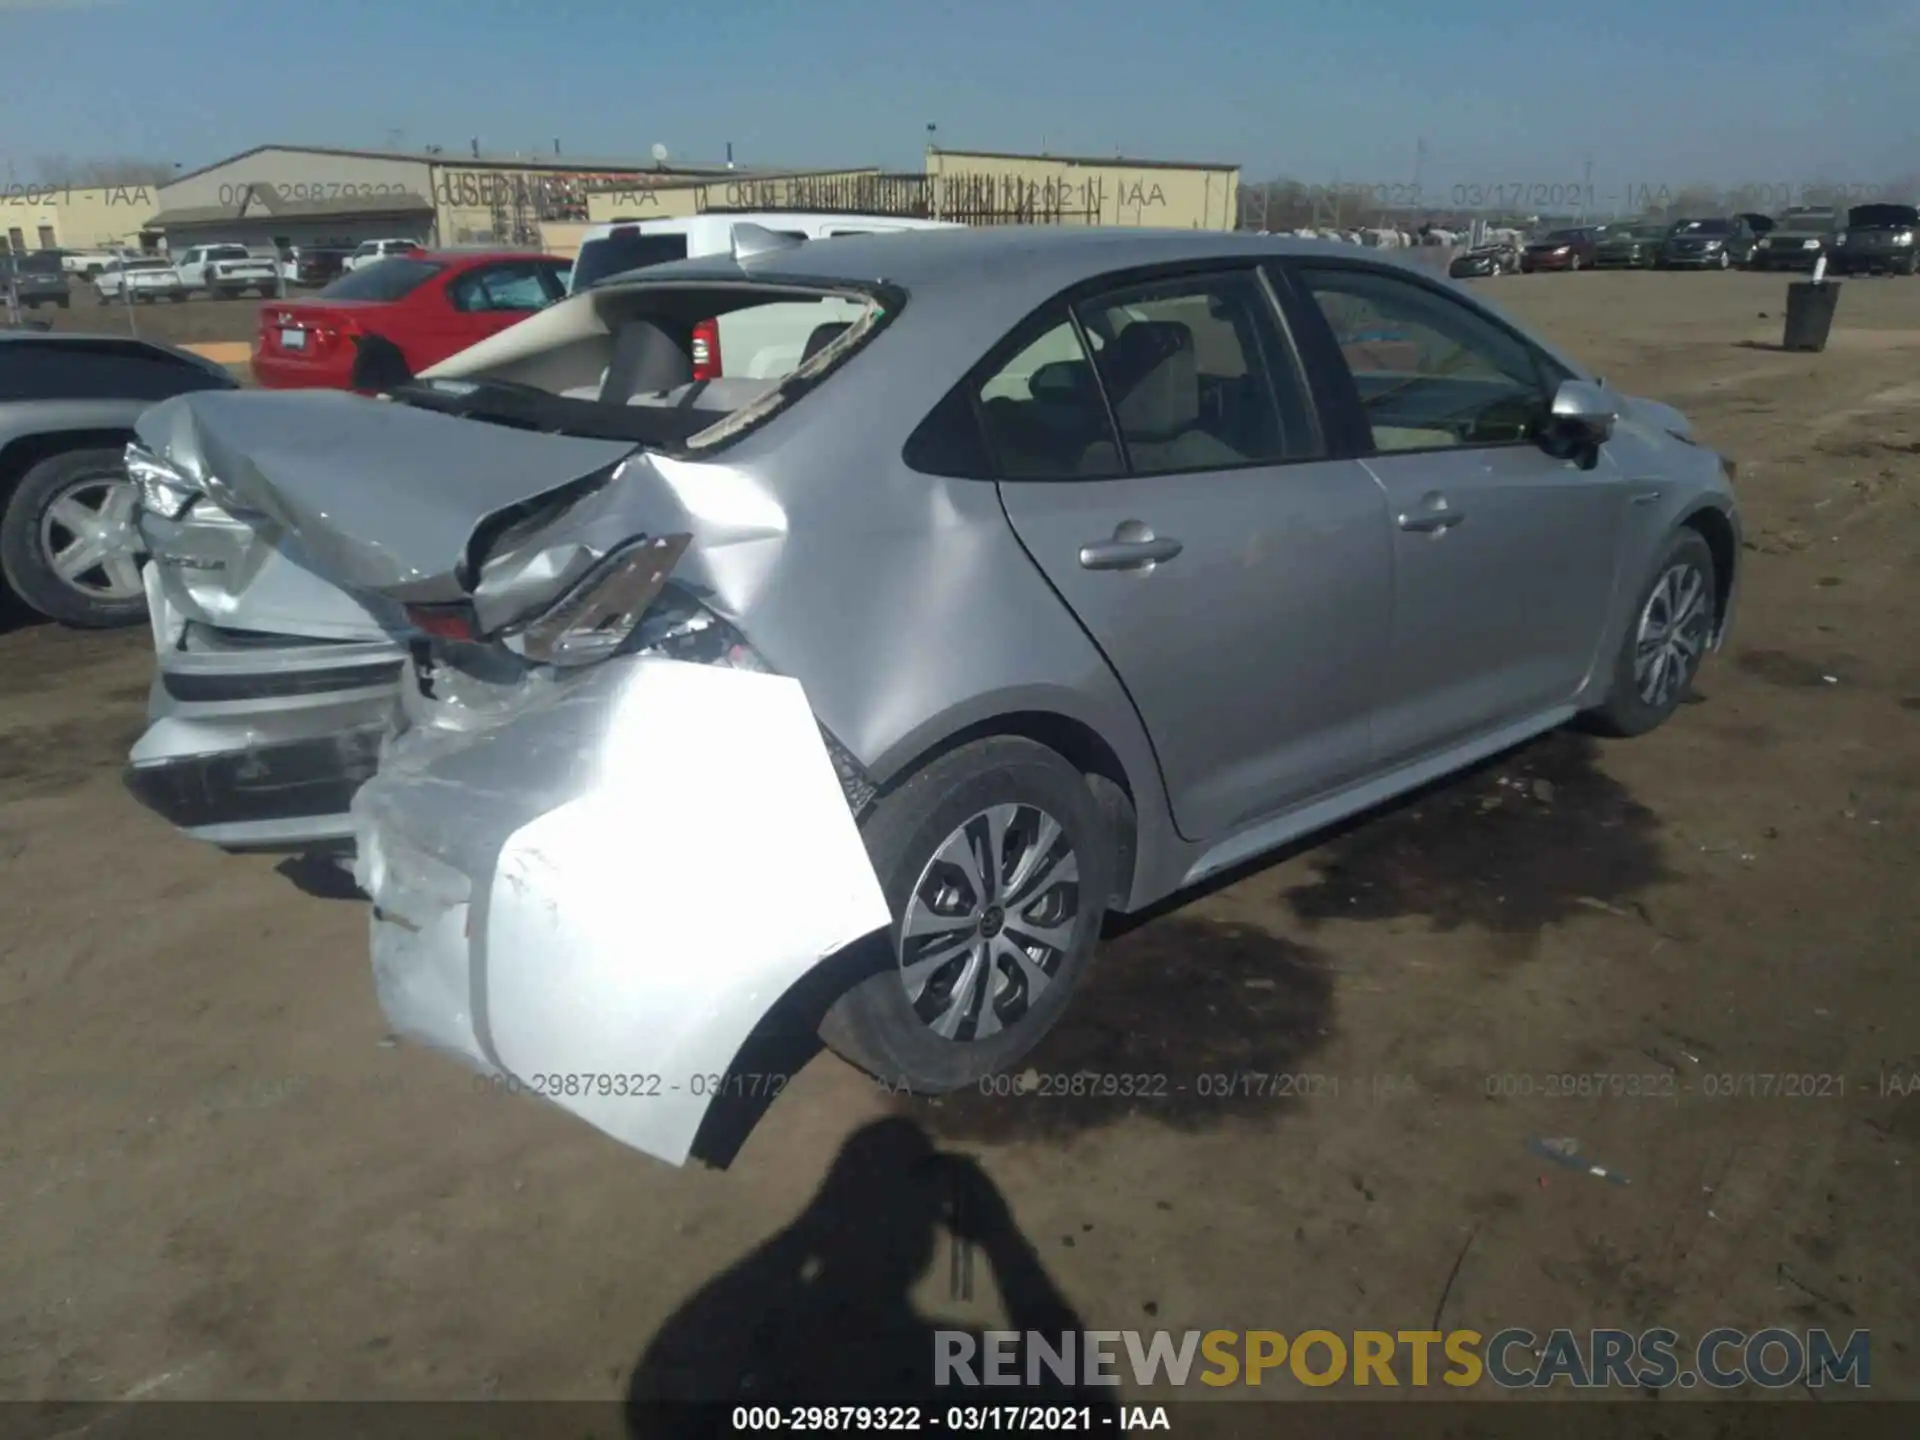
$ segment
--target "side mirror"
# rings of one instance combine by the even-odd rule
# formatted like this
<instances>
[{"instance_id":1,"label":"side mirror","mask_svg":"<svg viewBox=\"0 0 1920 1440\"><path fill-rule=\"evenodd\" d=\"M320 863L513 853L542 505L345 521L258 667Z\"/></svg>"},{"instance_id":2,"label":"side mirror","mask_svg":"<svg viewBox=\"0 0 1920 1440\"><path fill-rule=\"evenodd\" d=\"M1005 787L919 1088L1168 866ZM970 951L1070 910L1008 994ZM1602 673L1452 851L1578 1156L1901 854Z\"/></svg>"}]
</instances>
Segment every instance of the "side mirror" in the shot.
<instances>
[{"instance_id":1,"label":"side mirror","mask_svg":"<svg viewBox=\"0 0 1920 1440\"><path fill-rule=\"evenodd\" d=\"M1610 437L1619 414L1603 385L1595 382L1567 380L1560 385L1553 398L1551 409L1552 420L1563 430L1576 431L1594 443L1604 442Z\"/></svg>"}]
</instances>

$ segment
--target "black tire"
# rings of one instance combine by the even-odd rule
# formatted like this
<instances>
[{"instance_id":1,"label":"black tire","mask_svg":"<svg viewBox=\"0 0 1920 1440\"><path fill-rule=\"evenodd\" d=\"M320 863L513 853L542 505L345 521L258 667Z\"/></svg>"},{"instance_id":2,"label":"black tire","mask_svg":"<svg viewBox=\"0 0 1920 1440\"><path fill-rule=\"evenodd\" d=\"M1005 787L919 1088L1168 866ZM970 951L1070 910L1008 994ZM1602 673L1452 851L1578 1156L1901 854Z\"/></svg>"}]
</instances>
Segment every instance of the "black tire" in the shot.
<instances>
[{"instance_id":1,"label":"black tire","mask_svg":"<svg viewBox=\"0 0 1920 1440\"><path fill-rule=\"evenodd\" d=\"M70 296L61 296L56 301L57 309L66 310L70 308Z\"/></svg>"},{"instance_id":2,"label":"black tire","mask_svg":"<svg viewBox=\"0 0 1920 1440\"><path fill-rule=\"evenodd\" d=\"M183 291L169 293L168 299L173 303L184 303L188 297Z\"/></svg>"},{"instance_id":3,"label":"black tire","mask_svg":"<svg viewBox=\"0 0 1920 1440\"><path fill-rule=\"evenodd\" d=\"M1112 888L1113 844L1102 810L1082 775L1054 751L1023 738L1001 737L968 744L941 757L876 802L862 827L866 848L894 916L887 938L887 964L843 993L821 1022L820 1036L831 1049L892 1088L923 1094L948 1093L1009 1067L1022 1059L1056 1022L1088 969ZM1079 889L1069 940L1051 959L1050 982L995 1034L985 1038L946 1039L936 1035L911 1004L899 967L901 928L916 886L946 840L993 806L1033 806L1056 820L1079 865ZM1009 989L1026 994L1013 973L1007 973Z\"/></svg>"},{"instance_id":4,"label":"black tire","mask_svg":"<svg viewBox=\"0 0 1920 1440\"><path fill-rule=\"evenodd\" d=\"M1684 700L1707 654L1707 646L1719 623L1716 567L1710 547L1697 531L1683 528L1669 538L1651 572L1636 589L1634 604L1627 617L1606 701L1585 715L1590 727L1604 734L1625 738L1644 734L1662 725ZM1698 652L1680 681L1655 704L1644 699L1636 680L1635 667L1641 617L1646 613L1657 589L1669 573L1682 566L1694 568L1704 583L1703 615Z\"/></svg>"},{"instance_id":5,"label":"black tire","mask_svg":"<svg viewBox=\"0 0 1920 1440\"><path fill-rule=\"evenodd\" d=\"M90 597L69 586L54 571L41 545L41 520L48 508L66 491L84 478L97 478L105 467L122 468L121 450L96 448L67 451L41 460L24 474L0 514L0 572L14 592L33 609L55 621L79 628L107 628L139 623L147 613L144 596L124 601L111 601Z\"/></svg>"}]
</instances>

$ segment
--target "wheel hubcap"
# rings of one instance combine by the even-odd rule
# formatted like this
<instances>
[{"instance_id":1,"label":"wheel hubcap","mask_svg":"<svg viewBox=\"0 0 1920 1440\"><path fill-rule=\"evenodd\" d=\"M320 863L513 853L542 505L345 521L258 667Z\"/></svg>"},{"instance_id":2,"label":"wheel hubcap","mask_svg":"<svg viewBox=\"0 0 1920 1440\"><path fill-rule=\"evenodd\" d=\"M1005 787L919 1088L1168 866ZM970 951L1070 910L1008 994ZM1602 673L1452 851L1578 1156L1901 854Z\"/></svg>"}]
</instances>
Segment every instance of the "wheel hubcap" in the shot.
<instances>
[{"instance_id":1,"label":"wheel hubcap","mask_svg":"<svg viewBox=\"0 0 1920 1440\"><path fill-rule=\"evenodd\" d=\"M914 885L902 923L898 951L900 977L910 1004L923 1024L941 1038L958 1041L984 1040L1020 1020L1059 974L1078 926L1080 880L1077 856L1058 820L1035 806L1008 804L981 811L955 830L937 848Z\"/></svg>"},{"instance_id":2,"label":"wheel hubcap","mask_svg":"<svg viewBox=\"0 0 1920 1440\"><path fill-rule=\"evenodd\" d=\"M1694 565L1684 564L1669 568L1655 585L1643 610L1636 636L1634 678L1641 701L1661 709L1681 693L1698 666L1711 630L1711 607L1705 575Z\"/></svg>"},{"instance_id":3,"label":"wheel hubcap","mask_svg":"<svg viewBox=\"0 0 1920 1440\"><path fill-rule=\"evenodd\" d=\"M43 513L40 538L43 552L56 575L70 588L98 601L126 601L143 594L139 563L145 549L135 521L137 493L125 476L115 473L82 478L58 495Z\"/></svg>"}]
</instances>

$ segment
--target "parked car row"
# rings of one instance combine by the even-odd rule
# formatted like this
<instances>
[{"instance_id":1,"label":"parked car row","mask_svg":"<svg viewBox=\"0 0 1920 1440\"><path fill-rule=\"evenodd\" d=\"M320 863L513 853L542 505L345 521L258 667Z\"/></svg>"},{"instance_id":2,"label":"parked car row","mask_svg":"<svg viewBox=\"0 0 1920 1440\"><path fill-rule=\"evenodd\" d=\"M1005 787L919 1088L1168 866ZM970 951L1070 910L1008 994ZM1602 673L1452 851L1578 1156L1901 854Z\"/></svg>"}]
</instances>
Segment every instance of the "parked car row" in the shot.
<instances>
[{"instance_id":1,"label":"parked car row","mask_svg":"<svg viewBox=\"0 0 1920 1440\"><path fill-rule=\"evenodd\" d=\"M1662 221L1641 221L1554 230L1527 243L1521 267L1528 272L1598 268L1812 270L1823 256L1834 274L1914 274L1920 269L1915 231L1920 231L1920 211L1911 205L1875 204L1847 208L1795 207L1775 218L1752 213Z\"/></svg>"},{"instance_id":2,"label":"parked car row","mask_svg":"<svg viewBox=\"0 0 1920 1440\"><path fill-rule=\"evenodd\" d=\"M434 365L361 343L348 382L381 398L313 389L181 395L145 411L130 451L159 675L127 778L135 797L188 834L234 850L337 846L369 897L373 983L392 1030L543 1095L621 1142L675 1164L696 1154L710 1104L767 1014L798 992L829 1046L892 1087L939 1094L1017 1064L1070 1005L1109 912L1132 911L1571 719L1630 735L1662 724L1730 627L1742 548L1729 467L1673 408L1616 393L1570 356L1389 251L1244 235L1024 227L811 238L728 217L723 251L696 233L610 227L605 273L582 247L567 295ZM314 335L391 305L427 332L466 294L550 295L553 260L437 254L386 259L341 278L387 298L318 297L310 319L269 304L274 327ZM687 258L635 264L632 242L679 233Z\"/></svg>"}]
</instances>

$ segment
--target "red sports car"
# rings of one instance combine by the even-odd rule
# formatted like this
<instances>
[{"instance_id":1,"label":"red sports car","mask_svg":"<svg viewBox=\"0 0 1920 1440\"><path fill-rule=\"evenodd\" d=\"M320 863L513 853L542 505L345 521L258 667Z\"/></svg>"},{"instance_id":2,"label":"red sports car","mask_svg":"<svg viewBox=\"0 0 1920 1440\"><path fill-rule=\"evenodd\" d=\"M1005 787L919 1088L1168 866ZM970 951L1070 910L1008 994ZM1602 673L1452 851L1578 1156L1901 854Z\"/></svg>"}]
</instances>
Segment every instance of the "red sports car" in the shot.
<instances>
[{"instance_id":1,"label":"red sports car","mask_svg":"<svg viewBox=\"0 0 1920 1440\"><path fill-rule=\"evenodd\" d=\"M342 275L308 300L263 302L251 359L254 376L264 388L348 388L357 347L367 337L378 336L396 345L415 374L564 297L569 262L556 257L515 252L460 252L432 252L387 258Z\"/></svg>"}]
</instances>

